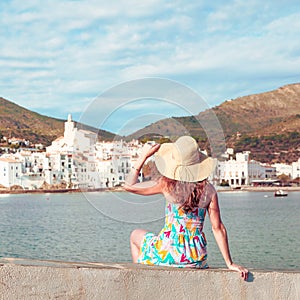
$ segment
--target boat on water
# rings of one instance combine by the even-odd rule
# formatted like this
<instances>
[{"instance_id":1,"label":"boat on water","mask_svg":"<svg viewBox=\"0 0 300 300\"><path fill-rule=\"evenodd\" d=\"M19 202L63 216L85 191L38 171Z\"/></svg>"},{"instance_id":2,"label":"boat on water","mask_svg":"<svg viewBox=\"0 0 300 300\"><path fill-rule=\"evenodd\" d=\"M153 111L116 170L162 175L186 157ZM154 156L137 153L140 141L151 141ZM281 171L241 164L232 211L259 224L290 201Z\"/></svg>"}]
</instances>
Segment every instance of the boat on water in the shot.
<instances>
[{"instance_id":1,"label":"boat on water","mask_svg":"<svg viewBox=\"0 0 300 300\"><path fill-rule=\"evenodd\" d=\"M288 196L288 192L284 191L280 189L281 190L276 190L274 194L275 197L283 197Z\"/></svg>"}]
</instances>

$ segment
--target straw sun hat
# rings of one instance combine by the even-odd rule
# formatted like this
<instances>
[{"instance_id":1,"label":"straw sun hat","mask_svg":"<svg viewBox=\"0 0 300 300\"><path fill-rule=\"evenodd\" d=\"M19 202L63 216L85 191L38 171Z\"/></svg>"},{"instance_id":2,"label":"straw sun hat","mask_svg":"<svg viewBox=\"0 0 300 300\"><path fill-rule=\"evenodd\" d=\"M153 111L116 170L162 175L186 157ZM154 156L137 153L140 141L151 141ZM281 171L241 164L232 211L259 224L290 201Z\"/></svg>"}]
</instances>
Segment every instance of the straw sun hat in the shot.
<instances>
[{"instance_id":1,"label":"straw sun hat","mask_svg":"<svg viewBox=\"0 0 300 300\"><path fill-rule=\"evenodd\" d=\"M168 178L186 182L194 182L201 181L209 177L209 176L215 169L217 160L207 156L200 152L196 140L189 136L183 136L178 138L175 143L166 143L162 144L159 150L155 154L155 163L158 170L162 175Z\"/></svg>"}]
</instances>

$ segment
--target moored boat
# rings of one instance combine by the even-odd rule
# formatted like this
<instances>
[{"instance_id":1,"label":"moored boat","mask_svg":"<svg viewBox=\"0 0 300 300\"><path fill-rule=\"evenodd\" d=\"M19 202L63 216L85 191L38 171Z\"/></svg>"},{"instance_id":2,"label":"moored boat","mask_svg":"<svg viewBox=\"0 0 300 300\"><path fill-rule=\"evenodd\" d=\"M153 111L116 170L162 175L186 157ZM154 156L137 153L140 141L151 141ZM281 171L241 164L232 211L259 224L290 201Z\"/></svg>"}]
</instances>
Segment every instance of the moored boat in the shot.
<instances>
[{"instance_id":1,"label":"moored boat","mask_svg":"<svg viewBox=\"0 0 300 300\"><path fill-rule=\"evenodd\" d=\"M288 196L288 192L284 191L280 189L280 190L275 191L274 196L277 197L281 197Z\"/></svg>"}]
</instances>

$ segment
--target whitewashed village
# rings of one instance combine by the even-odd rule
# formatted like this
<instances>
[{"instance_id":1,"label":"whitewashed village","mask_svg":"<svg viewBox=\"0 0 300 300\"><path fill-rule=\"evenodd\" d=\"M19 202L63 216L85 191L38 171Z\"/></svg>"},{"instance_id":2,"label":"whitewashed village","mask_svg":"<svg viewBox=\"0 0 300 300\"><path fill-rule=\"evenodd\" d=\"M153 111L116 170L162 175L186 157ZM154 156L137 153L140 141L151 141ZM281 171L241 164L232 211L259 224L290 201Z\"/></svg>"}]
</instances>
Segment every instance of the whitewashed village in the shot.
<instances>
[{"instance_id":1,"label":"whitewashed village","mask_svg":"<svg viewBox=\"0 0 300 300\"><path fill-rule=\"evenodd\" d=\"M106 142L97 140L97 133L77 128L70 114L64 127L64 135L54 140L50 146L46 147L46 151L41 151L42 145L36 145L35 149L21 148L14 153L5 153L0 156L0 189L12 189L16 188L25 190L50 189L103 189L121 187L124 183L127 175L130 171L142 148L143 144L136 140L129 142L121 141ZM215 172L210 179L215 186L228 186L232 188L242 188L247 186L274 185L279 184L278 176L283 174L292 179L300 179L300 158L290 165L282 164L267 165L250 159L251 152L234 153L234 149L229 148L223 155L223 159L219 161ZM144 175L140 173L140 180L144 179ZM11 143L18 141L11 139Z\"/></svg>"}]
</instances>

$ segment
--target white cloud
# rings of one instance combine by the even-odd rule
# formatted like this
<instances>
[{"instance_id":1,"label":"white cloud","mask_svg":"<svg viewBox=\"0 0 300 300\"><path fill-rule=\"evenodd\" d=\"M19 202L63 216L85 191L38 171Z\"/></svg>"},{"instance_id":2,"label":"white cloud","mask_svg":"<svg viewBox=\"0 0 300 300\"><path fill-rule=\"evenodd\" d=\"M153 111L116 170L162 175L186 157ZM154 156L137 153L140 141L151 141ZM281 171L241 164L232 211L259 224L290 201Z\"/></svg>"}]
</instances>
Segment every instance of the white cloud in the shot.
<instances>
[{"instance_id":1,"label":"white cloud","mask_svg":"<svg viewBox=\"0 0 300 300\"><path fill-rule=\"evenodd\" d=\"M290 35L299 34L300 26L300 13L294 13L292 14L287 16L281 17L272 21L268 24L265 27L269 34L273 36L277 36L278 38L278 35L282 36L287 34Z\"/></svg>"}]
</instances>

